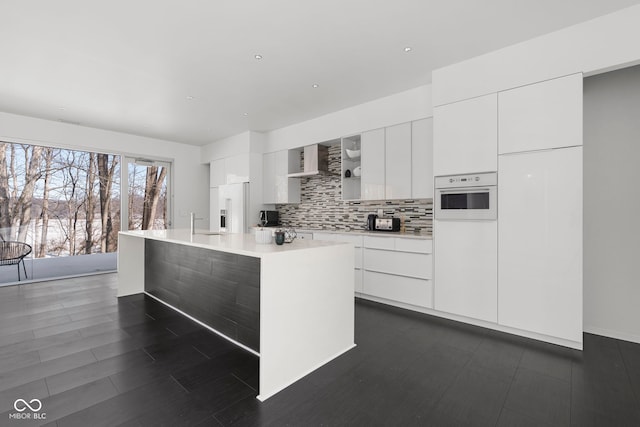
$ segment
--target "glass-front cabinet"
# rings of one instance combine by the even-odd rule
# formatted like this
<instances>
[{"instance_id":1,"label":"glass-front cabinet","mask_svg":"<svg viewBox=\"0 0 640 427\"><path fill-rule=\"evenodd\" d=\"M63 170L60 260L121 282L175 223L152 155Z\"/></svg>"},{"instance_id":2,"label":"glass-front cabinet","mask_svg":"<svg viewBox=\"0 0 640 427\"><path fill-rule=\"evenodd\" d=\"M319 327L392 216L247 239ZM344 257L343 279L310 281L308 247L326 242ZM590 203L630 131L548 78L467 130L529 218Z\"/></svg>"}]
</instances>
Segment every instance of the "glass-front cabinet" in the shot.
<instances>
[{"instance_id":1,"label":"glass-front cabinet","mask_svg":"<svg viewBox=\"0 0 640 427\"><path fill-rule=\"evenodd\" d=\"M342 150L342 196L343 200L359 200L361 197L361 135L359 134L342 138L341 144Z\"/></svg>"}]
</instances>

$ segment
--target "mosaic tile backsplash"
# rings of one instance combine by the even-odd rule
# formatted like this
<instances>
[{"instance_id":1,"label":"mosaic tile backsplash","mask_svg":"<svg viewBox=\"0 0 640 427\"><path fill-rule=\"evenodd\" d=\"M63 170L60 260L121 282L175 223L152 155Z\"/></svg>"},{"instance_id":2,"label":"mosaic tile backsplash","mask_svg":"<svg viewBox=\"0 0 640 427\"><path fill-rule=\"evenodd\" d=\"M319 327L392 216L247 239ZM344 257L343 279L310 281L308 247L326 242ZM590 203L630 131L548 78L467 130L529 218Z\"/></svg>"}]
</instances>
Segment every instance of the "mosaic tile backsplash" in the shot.
<instances>
[{"instance_id":1,"label":"mosaic tile backsplash","mask_svg":"<svg viewBox=\"0 0 640 427\"><path fill-rule=\"evenodd\" d=\"M382 209L385 217L400 217L404 215L406 232L432 233L433 206L433 199L378 201L362 201L358 202L342 200L341 175L341 150L340 145L334 145L329 148L329 174L301 178L301 204L279 204L275 206L279 213L281 224L286 227L331 230L340 231L365 230L367 217L371 213L377 213L377 209Z\"/></svg>"}]
</instances>

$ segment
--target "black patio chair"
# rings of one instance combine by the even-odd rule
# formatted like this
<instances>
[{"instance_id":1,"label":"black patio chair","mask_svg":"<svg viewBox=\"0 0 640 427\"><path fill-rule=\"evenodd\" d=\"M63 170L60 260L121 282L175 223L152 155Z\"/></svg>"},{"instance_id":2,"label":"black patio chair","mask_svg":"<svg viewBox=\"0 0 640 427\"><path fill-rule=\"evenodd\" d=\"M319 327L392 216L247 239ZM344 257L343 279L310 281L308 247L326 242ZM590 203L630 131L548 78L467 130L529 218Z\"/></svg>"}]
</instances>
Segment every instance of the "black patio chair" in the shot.
<instances>
[{"instance_id":1,"label":"black patio chair","mask_svg":"<svg viewBox=\"0 0 640 427\"><path fill-rule=\"evenodd\" d=\"M27 243L15 241L4 241L0 241L0 266L17 265L18 269L18 278L21 282L20 263L22 263L25 279L28 279L24 258L30 254L33 248Z\"/></svg>"}]
</instances>

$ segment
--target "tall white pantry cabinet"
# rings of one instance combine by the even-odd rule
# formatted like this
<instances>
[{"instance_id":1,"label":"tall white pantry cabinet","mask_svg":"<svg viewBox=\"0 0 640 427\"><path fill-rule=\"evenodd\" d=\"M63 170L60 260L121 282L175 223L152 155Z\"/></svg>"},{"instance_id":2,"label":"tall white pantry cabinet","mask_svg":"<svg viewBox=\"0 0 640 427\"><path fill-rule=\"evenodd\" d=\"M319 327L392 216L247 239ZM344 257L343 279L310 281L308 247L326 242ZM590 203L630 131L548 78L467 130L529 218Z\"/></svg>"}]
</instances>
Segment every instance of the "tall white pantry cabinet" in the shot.
<instances>
[{"instance_id":1,"label":"tall white pantry cabinet","mask_svg":"<svg viewBox=\"0 0 640 427\"><path fill-rule=\"evenodd\" d=\"M498 324L570 341L580 348L582 344L582 152L582 73L559 78L505 91L498 94L498 307Z\"/></svg>"}]
</instances>

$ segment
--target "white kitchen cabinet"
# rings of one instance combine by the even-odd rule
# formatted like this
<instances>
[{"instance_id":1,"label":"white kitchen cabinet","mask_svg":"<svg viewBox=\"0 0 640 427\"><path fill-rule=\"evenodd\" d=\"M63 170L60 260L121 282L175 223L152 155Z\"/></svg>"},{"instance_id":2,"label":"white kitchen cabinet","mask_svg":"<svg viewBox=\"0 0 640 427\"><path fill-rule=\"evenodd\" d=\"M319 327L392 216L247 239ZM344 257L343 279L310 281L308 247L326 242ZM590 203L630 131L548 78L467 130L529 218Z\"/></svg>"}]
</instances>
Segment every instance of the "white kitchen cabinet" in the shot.
<instances>
[{"instance_id":1,"label":"white kitchen cabinet","mask_svg":"<svg viewBox=\"0 0 640 427\"><path fill-rule=\"evenodd\" d=\"M354 246L354 291L360 293L363 291L362 265L363 263L363 236L361 235L345 233L334 233L321 232L317 233L313 233L313 240L321 240L338 241L352 243Z\"/></svg>"},{"instance_id":2,"label":"white kitchen cabinet","mask_svg":"<svg viewBox=\"0 0 640 427\"><path fill-rule=\"evenodd\" d=\"M209 224L210 230L214 231L218 231L220 227L220 218L219 195L219 191L218 187L210 187L210 203L209 220Z\"/></svg>"},{"instance_id":3,"label":"white kitchen cabinet","mask_svg":"<svg viewBox=\"0 0 640 427\"><path fill-rule=\"evenodd\" d=\"M430 279L432 276L432 264L431 255L419 253L402 252L372 249L368 248L364 250L364 267L366 270L425 279Z\"/></svg>"},{"instance_id":4,"label":"white kitchen cabinet","mask_svg":"<svg viewBox=\"0 0 640 427\"><path fill-rule=\"evenodd\" d=\"M343 137L341 142L342 178L342 200L359 200L361 197L361 176L358 175L358 171L361 170L361 155L357 154L361 149L361 135L359 134L347 137Z\"/></svg>"},{"instance_id":5,"label":"white kitchen cabinet","mask_svg":"<svg viewBox=\"0 0 640 427\"><path fill-rule=\"evenodd\" d=\"M210 187L216 187L226 184L225 167L225 163L224 159L218 159L210 162Z\"/></svg>"},{"instance_id":6,"label":"white kitchen cabinet","mask_svg":"<svg viewBox=\"0 0 640 427\"><path fill-rule=\"evenodd\" d=\"M364 200L381 200L385 199L385 129L383 128L362 133L361 138L361 161L362 165L361 186L361 198Z\"/></svg>"},{"instance_id":7,"label":"white kitchen cabinet","mask_svg":"<svg viewBox=\"0 0 640 427\"><path fill-rule=\"evenodd\" d=\"M263 187L263 203L268 204L273 204L277 203L276 192L276 167L275 162L276 152L263 154L263 177L262 181Z\"/></svg>"},{"instance_id":8,"label":"white kitchen cabinet","mask_svg":"<svg viewBox=\"0 0 640 427\"><path fill-rule=\"evenodd\" d=\"M434 175L438 176L445 175L497 171L497 134L498 121L497 94L490 94L484 96L440 106L434 108L434 139L433 143Z\"/></svg>"},{"instance_id":9,"label":"white kitchen cabinet","mask_svg":"<svg viewBox=\"0 0 640 427\"><path fill-rule=\"evenodd\" d=\"M422 307L432 308L432 282L429 280L423 280L409 277L392 275L365 270L363 278L364 282L364 293L368 295Z\"/></svg>"},{"instance_id":10,"label":"white kitchen cabinet","mask_svg":"<svg viewBox=\"0 0 640 427\"><path fill-rule=\"evenodd\" d=\"M249 182L250 172L250 153L244 153L212 161L210 164L210 187L216 187L220 185Z\"/></svg>"},{"instance_id":11,"label":"white kitchen cabinet","mask_svg":"<svg viewBox=\"0 0 640 427\"><path fill-rule=\"evenodd\" d=\"M435 278L434 306L436 310L490 322L497 322L498 313L497 304L498 299L497 260L497 221L452 221L440 220L434 222L434 233L437 237L434 268Z\"/></svg>"},{"instance_id":12,"label":"white kitchen cabinet","mask_svg":"<svg viewBox=\"0 0 640 427\"><path fill-rule=\"evenodd\" d=\"M412 143L411 134L412 128L410 122L385 128L385 192L384 199L410 199L412 196L411 186L412 188Z\"/></svg>"},{"instance_id":13,"label":"white kitchen cabinet","mask_svg":"<svg viewBox=\"0 0 640 427\"><path fill-rule=\"evenodd\" d=\"M432 244L431 240L394 237L365 236L363 242L364 247L363 258L363 286L362 295L386 299L391 303L396 302L427 308L433 308L433 299Z\"/></svg>"},{"instance_id":14,"label":"white kitchen cabinet","mask_svg":"<svg viewBox=\"0 0 640 427\"><path fill-rule=\"evenodd\" d=\"M299 168L299 153L292 150L283 150L275 152L263 154L263 203L268 204L300 203L300 178L290 178L287 176L293 169L293 164Z\"/></svg>"},{"instance_id":15,"label":"white kitchen cabinet","mask_svg":"<svg viewBox=\"0 0 640 427\"><path fill-rule=\"evenodd\" d=\"M242 183L249 182L250 170L250 153L244 153L224 158L225 170L225 176L226 184Z\"/></svg>"},{"instance_id":16,"label":"white kitchen cabinet","mask_svg":"<svg viewBox=\"0 0 640 427\"><path fill-rule=\"evenodd\" d=\"M505 155L499 157L498 210L499 214L498 303L498 322L502 325L581 343L582 338L582 147L569 148Z\"/></svg>"},{"instance_id":17,"label":"white kitchen cabinet","mask_svg":"<svg viewBox=\"0 0 640 427\"><path fill-rule=\"evenodd\" d=\"M583 80L582 73L571 75L509 90L499 93L499 154L538 150L582 145L583 135L582 119L583 113Z\"/></svg>"},{"instance_id":18,"label":"white kitchen cabinet","mask_svg":"<svg viewBox=\"0 0 640 427\"><path fill-rule=\"evenodd\" d=\"M433 198L433 118L428 118L412 122L411 141L411 198L418 199Z\"/></svg>"},{"instance_id":19,"label":"white kitchen cabinet","mask_svg":"<svg viewBox=\"0 0 640 427\"><path fill-rule=\"evenodd\" d=\"M303 240L313 240L313 233L305 232L297 232L296 234L296 238Z\"/></svg>"}]
</instances>

